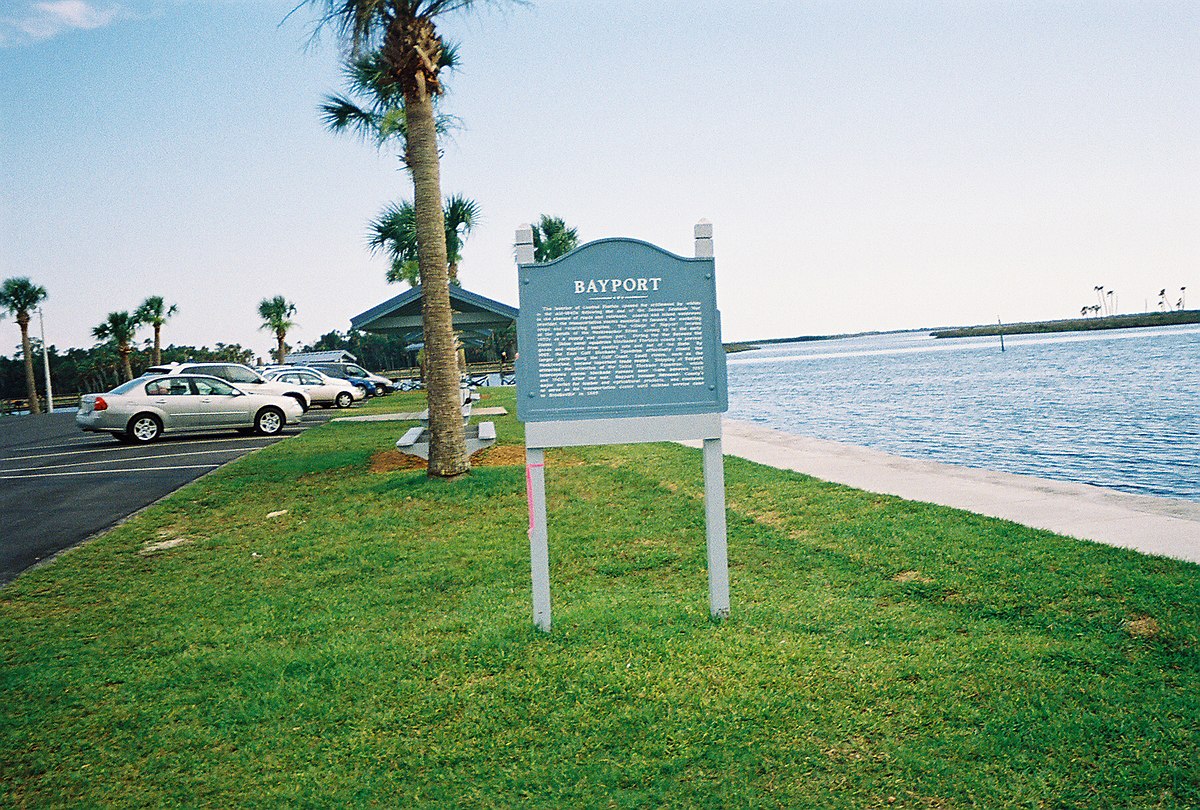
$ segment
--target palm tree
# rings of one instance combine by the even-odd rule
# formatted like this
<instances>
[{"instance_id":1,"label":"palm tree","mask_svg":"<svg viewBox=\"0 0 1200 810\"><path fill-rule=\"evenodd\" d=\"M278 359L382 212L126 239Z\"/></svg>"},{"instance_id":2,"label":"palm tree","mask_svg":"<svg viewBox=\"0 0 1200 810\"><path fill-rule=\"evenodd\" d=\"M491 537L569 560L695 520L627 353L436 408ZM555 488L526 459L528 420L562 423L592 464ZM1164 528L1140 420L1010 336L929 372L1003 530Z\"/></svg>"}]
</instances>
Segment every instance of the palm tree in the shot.
<instances>
[{"instance_id":1,"label":"palm tree","mask_svg":"<svg viewBox=\"0 0 1200 810\"><path fill-rule=\"evenodd\" d=\"M40 303L48 297L46 289L33 283L28 277L13 277L5 280L0 286L0 309L14 315L21 333L21 343L26 375L27 396L31 414L40 414L42 410L36 388L32 353L29 336L30 312L38 307Z\"/></svg>"},{"instance_id":2,"label":"palm tree","mask_svg":"<svg viewBox=\"0 0 1200 810\"><path fill-rule=\"evenodd\" d=\"M120 358L126 381L134 379L130 361L131 347L138 326L141 325L136 313L132 314L125 311L109 312L105 321L92 329L93 336L102 341L109 341L115 345Z\"/></svg>"},{"instance_id":3,"label":"palm tree","mask_svg":"<svg viewBox=\"0 0 1200 810\"><path fill-rule=\"evenodd\" d=\"M263 321L262 329L273 332L277 340L276 359L279 364L284 364L286 354L285 341L287 332L297 325L290 318L296 314L296 307L282 296L276 296L269 299L263 299L258 306L258 312Z\"/></svg>"},{"instance_id":4,"label":"palm tree","mask_svg":"<svg viewBox=\"0 0 1200 810\"><path fill-rule=\"evenodd\" d=\"M390 204L370 223L368 243L373 252L385 251L393 261L387 273L387 281L391 283L403 281L414 287L420 285L415 208L411 202L405 201L399 204ZM458 274L462 245L480 219L478 203L460 194L456 194L446 198L443 207L448 261L447 271L450 284L459 285Z\"/></svg>"},{"instance_id":5,"label":"palm tree","mask_svg":"<svg viewBox=\"0 0 1200 810\"><path fill-rule=\"evenodd\" d=\"M413 179L420 283L423 291L423 333L428 370L426 374L431 436L427 474L442 477L455 477L470 470L460 407L460 375L456 360L456 343L453 331L446 243L434 99L443 92L439 75L446 50L435 24L444 13L470 8L473 0L306 0L321 4L327 10L321 23L332 25L355 54L379 45L380 86L396 89L403 96L404 128L404 162Z\"/></svg>"},{"instance_id":6,"label":"palm tree","mask_svg":"<svg viewBox=\"0 0 1200 810\"><path fill-rule=\"evenodd\" d=\"M388 81L381 50L353 55L344 62L343 71L350 94L329 94L319 106L322 121L330 131L340 134L351 134L382 148L395 140L400 148L402 162L406 135L406 128L403 91L397 83ZM435 112L435 126L439 134L446 134L459 125L458 118ZM453 69L458 61L454 45L444 45L438 68Z\"/></svg>"},{"instance_id":7,"label":"palm tree","mask_svg":"<svg viewBox=\"0 0 1200 810\"><path fill-rule=\"evenodd\" d=\"M134 313L140 322L152 326L154 334L153 353L153 365L161 364L161 343L160 338L161 328L170 317L177 313L178 309L176 305L166 306L162 296L150 296L142 303Z\"/></svg>"},{"instance_id":8,"label":"palm tree","mask_svg":"<svg viewBox=\"0 0 1200 810\"><path fill-rule=\"evenodd\" d=\"M566 254L578 246L577 228L567 228L565 221L561 218L542 215L537 223L532 226L535 260L539 263L547 262Z\"/></svg>"}]
</instances>

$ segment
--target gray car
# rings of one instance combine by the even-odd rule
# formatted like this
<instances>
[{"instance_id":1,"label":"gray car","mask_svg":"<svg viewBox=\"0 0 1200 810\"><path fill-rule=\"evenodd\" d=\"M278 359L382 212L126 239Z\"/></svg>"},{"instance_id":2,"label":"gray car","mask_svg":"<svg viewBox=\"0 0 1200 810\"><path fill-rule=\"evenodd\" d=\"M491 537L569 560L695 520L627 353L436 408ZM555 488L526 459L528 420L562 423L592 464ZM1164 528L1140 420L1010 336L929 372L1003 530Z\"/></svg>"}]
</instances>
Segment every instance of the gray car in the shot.
<instances>
[{"instance_id":1,"label":"gray car","mask_svg":"<svg viewBox=\"0 0 1200 810\"><path fill-rule=\"evenodd\" d=\"M148 443L168 432L185 432L224 429L253 430L263 435L275 435L287 424L300 421L305 408L290 396L245 391L219 378L203 375L173 374L140 377L102 394L90 394L82 397L75 423L84 431L110 433L120 440L132 443Z\"/></svg>"}]
</instances>

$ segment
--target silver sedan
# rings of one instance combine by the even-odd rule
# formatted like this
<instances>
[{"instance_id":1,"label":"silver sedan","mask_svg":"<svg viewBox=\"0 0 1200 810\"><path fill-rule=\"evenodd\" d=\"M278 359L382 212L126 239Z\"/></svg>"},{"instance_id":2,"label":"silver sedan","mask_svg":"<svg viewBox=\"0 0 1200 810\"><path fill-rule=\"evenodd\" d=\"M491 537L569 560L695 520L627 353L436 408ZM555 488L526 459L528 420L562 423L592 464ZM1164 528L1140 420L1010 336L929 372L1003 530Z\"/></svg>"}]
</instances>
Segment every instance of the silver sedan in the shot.
<instances>
[{"instance_id":1,"label":"silver sedan","mask_svg":"<svg viewBox=\"0 0 1200 810\"><path fill-rule=\"evenodd\" d=\"M299 421L305 409L294 399L287 396L246 392L219 378L202 375L177 374L168 376L147 376L125 383L103 394L90 394L82 397L75 423L85 431L110 433L121 440L133 443L149 443L167 432L184 432L220 429L251 429L263 435L275 435L287 424Z\"/></svg>"},{"instance_id":2,"label":"silver sedan","mask_svg":"<svg viewBox=\"0 0 1200 810\"><path fill-rule=\"evenodd\" d=\"M347 380L331 377L313 368L297 367L281 367L265 371L263 375L267 380L298 387L306 393L313 405L321 405L326 407L349 408L353 402L364 399L366 395L364 391Z\"/></svg>"}]
</instances>

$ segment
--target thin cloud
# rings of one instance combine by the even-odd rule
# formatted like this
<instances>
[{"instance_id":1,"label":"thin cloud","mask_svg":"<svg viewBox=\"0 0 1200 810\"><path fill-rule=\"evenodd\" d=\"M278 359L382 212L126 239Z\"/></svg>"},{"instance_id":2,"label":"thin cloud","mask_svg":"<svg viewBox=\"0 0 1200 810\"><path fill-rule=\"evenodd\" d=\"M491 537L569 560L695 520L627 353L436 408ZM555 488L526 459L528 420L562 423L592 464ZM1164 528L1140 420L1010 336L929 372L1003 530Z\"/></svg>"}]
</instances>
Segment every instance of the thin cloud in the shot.
<instances>
[{"instance_id":1,"label":"thin cloud","mask_svg":"<svg viewBox=\"0 0 1200 810\"><path fill-rule=\"evenodd\" d=\"M0 18L0 46L10 46L47 40L71 30L93 30L106 26L123 15L121 9L116 6L99 7L88 0L41 0L29 4L24 13L18 16Z\"/></svg>"}]
</instances>

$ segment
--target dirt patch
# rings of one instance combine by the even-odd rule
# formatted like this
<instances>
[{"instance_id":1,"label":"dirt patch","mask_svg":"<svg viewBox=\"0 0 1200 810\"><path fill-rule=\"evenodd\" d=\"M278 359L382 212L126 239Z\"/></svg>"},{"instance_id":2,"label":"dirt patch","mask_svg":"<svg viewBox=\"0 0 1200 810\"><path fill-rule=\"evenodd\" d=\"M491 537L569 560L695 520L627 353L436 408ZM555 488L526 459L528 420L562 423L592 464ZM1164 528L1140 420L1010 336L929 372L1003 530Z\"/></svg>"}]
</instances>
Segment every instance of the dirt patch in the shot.
<instances>
[{"instance_id":1,"label":"dirt patch","mask_svg":"<svg viewBox=\"0 0 1200 810\"><path fill-rule=\"evenodd\" d=\"M383 473L406 470L423 470L427 468L427 462L419 457L408 455L396 450L388 450L377 453L372 456L369 469L373 473Z\"/></svg>"},{"instance_id":2,"label":"dirt patch","mask_svg":"<svg viewBox=\"0 0 1200 810\"><path fill-rule=\"evenodd\" d=\"M150 555L164 551L193 542L191 537L177 537L164 540L158 542L145 544L138 553L144 556Z\"/></svg>"},{"instance_id":3,"label":"dirt patch","mask_svg":"<svg viewBox=\"0 0 1200 810\"><path fill-rule=\"evenodd\" d=\"M525 465L525 447L516 445L494 445L493 447L482 450L473 455L471 459L471 464L478 467L491 466L514 466Z\"/></svg>"},{"instance_id":4,"label":"dirt patch","mask_svg":"<svg viewBox=\"0 0 1200 810\"><path fill-rule=\"evenodd\" d=\"M397 450L380 451L372 456L369 469L373 473L385 473L397 471L408 471L425 470L428 466L426 461L416 456L407 455ZM476 452L471 458L471 466L476 467L509 466L523 465L525 460L525 451L523 446L507 445L499 445Z\"/></svg>"},{"instance_id":5,"label":"dirt patch","mask_svg":"<svg viewBox=\"0 0 1200 810\"><path fill-rule=\"evenodd\" d=\"M1127 620L1124 624L1125 631L1134 638L1153 638L1159 635L1160 631L1160 626L1154 618L1149 616L1141 616L1139 617Z\"/></svg>"},{"instance_id":6,"label":"dirt patch","mask_svg":"<svg viewBox=\"0 0 1200 810\"><path fill-rule=\"evenodd\" d=\"M923 584L931 584L933 580L925 576L918 571L912 570L907 570L899 573L892 577L892 581L903 584L915 582Z\"/></svg>"}]
</instances>

